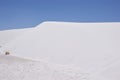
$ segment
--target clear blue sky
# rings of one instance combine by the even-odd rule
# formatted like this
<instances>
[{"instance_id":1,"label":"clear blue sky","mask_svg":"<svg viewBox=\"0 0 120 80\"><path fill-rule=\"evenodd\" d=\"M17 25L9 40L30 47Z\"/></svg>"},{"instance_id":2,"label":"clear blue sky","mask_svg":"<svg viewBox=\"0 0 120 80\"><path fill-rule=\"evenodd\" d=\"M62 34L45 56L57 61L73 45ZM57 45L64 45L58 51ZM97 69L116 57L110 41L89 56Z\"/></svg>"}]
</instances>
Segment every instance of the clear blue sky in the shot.
<instances>
[{"instance_id":1,"label":"clear blue sky","mask_svg":"<svg viewBox=\"0 0 120 80\"><path fill-rule=\"evenodd\" d=\"M0 0L0 27L1 31L3 29L22 28L29 27L33 27L44 21L55 21L80 22L120 22L120 0Z\"/></svg>"}]
</instances>

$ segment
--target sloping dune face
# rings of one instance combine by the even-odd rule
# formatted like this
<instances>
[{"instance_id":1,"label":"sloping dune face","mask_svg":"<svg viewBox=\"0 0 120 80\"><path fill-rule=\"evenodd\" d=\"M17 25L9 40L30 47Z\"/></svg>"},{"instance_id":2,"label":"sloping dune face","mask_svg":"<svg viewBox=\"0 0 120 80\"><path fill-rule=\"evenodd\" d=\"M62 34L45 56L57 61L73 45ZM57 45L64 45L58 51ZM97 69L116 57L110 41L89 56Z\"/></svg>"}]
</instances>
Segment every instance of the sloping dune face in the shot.
<instances>
[{"instance_id":1,"label":"sloping dune face","mask_svg":"<svg viewBox=\"0 0 120 80\"><path fill-rule=\"evenodd\" d=\"M3 51L10 50L11 52L11 54L16 54L20 56L25 56L36 59L44 58L48 58L50 62L52 62L58 64L66 65L70 65L74 66L79 67L89 72L98 72L102 69L113 63L118 60L119 60L120 54L120 23L78 23L60 22L45 22L39 25L35 28L31 30L26 32L25 34L14 40L11 43L7 44L6 45L6 46L2 48Z\"/></svg>"},{"instance_id":2,"label":"sloping dune face","mask_svg":"<svg viewBox=\"0 0 120 80\"><path fill-rule=\"evenodd\" d=\"M76 71L73 69L67 68L63 68L59 66L55 66L44 62L43 61L39 61L29 60L13 56L7 56L3 55L1 56L0 54L0 80L17 80L15 79L20 80L87 80L86 75L85 77L85 73L77 71Z\"/></svg>"},{"instance_id":3,"label":"sloping dune face","mask_svg":"<svg viewBox=\"0 0 120 80\"><path fill-rule=\"evenodd\" d=\"M0 31L0 46L2 47L4 45L8 43L17 37L18 37L28 30L33 29L31 28L28 28L24 29L18 29L10 30L6 30Z\"/></svg>"}]
</instances>

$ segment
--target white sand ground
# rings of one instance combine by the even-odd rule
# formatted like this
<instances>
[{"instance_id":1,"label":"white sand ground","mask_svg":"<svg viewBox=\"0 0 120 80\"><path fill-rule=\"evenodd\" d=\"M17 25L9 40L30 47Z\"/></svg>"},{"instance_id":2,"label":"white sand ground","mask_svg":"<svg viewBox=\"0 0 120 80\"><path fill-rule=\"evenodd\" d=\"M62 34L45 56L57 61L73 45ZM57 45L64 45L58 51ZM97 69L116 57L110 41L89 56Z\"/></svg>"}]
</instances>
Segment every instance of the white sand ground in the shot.
<instances>
[{"instance_id":1,"label":"white sand ground","mask_svg":"<svg viewBox=\"0 0 120 80\"><path fill-rule=\"evenodd\" d=\"M38 61L30 60L26 59L13 56L10 56L0 55L0 80L87 80L87 78L86 73L84 73L80 71L76 70L73 68L67 67L65 66L55 65L42 61Z\"/></svg>"},{"instance_id":2,"label":"white sand ground","mask_svg":"<svg viewBox=\"0 0 120 80\"><path fill-rule=\"evenodd\" d=\"M21 57L25 57L31 59L38 60L44 59L44 61L48 61L48 63L62 65L66 65L70 67L76 68L80 70L84 70L82 72L88 73L90 78L93 80L120 80L119 74L120 72L118 67L120 64L119 62L120 58L120 24L119 22L113 23L78 23L60 22L44 22L36 27L30 30L29 30L19 37L11 41L5 45L1 48L1 53L5 54L3 53L6 51L10 51L12 55L16 55ZM68 79L64 79L62 80L66 80Z\"/></svg>"}]
</instances>

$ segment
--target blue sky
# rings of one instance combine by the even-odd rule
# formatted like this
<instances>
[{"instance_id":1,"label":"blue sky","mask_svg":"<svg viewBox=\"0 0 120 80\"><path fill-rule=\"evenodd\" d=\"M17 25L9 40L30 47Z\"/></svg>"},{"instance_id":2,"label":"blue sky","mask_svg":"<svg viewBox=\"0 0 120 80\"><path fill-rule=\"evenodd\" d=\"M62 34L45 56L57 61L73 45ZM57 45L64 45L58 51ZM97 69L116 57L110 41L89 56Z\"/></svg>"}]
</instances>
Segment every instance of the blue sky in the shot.
<instances>
[{"instance_id":1,"label":"blue sky","mask_svg":"<svg viewBox=\"0 0 120 80\"><path fill-rule=\"evenodd\" d=\"M48 21L59 21L76 22L120 22L120 0L0 0L0 30L7 29L20 28L33 27L41 23L41 22Z\"/></svg>"}]
</instances>

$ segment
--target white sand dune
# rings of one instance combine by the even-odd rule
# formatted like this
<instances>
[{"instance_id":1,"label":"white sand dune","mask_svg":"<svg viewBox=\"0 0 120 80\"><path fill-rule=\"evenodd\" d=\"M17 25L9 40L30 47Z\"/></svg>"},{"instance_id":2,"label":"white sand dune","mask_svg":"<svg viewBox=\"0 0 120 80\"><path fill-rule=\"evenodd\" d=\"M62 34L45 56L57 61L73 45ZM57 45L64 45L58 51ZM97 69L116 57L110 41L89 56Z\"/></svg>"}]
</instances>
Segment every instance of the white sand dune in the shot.
<instances>
[{"instance_id":1,"label":"white sand dune","mask_svg":"<svg viewBox=\"0 0 120 80\"><path fill-rule=\"evenodd\" d=\"M8 43L14 39L18 37L24 33L25 32L33 28L26 28L24 29L16 29L8 30L4 30L0 31L0 45L1 47Z\"/></svg>"},{"instance_id":2,"label":"white sand dune","mask_svg":"<svg viewBox=\"0 0 120 80\"><path fill-rule=\"evenodd\" d=\"M119 80L120 78L117 74L118 73L119 75L119 69L117 73L116 74L116 69L115 71L112 75L110 72L111 67L114 71L114 68L120 63L118 62L120 59L120 24L119 22L113 23L80 23L60 22L44 22L36 27L30 30L29 30L19 37L11 41L5 45L1 48L1 52L9 51L13 54L18 56L27 58L31 59L35 59L39 60L44 59L45 61L49 61L49 63L61 65L66 65L71 66L78 69L82 69L84 73L85 72L86 72L90 74L89 77L91 77L91 79L98 80ZM110 75L113 78L109 78ZM114 65L117 61L118 63ZM113 69L112 67L109 66L113 66ZM109 75L108 73L109 71Z\"/></svg>"}]
</instances>

